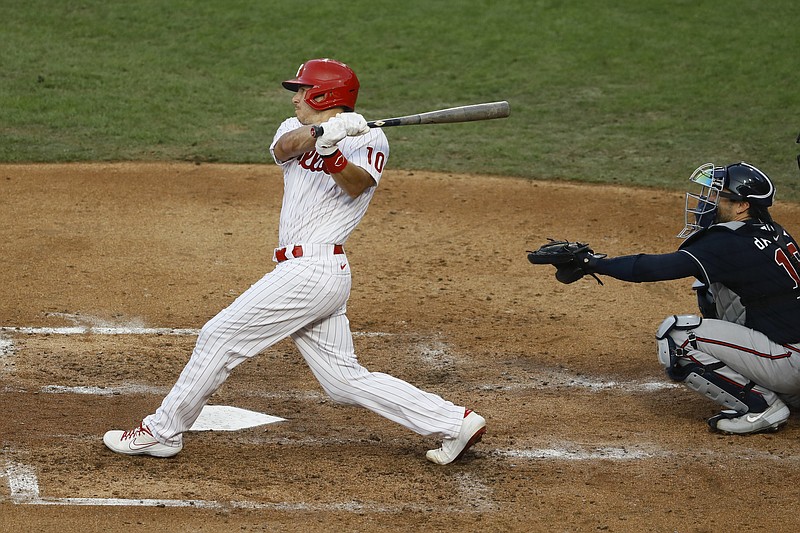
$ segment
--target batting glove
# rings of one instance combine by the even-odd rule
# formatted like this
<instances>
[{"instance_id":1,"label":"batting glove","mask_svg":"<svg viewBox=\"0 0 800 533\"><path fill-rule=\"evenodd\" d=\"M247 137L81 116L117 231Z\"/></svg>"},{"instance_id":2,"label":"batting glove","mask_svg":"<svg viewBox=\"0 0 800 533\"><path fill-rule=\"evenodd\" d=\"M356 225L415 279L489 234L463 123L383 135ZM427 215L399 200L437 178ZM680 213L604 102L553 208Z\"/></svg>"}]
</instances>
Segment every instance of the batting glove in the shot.
<instances>
[{"instance_id":1,"label":"batting glove","mask_svg":"<svg viewBox=\"0 0 800 533\"><path fill-rule=\"evenodd\" d=\"M338 143L347 136L347 130L344 121L338 117L334 117L321 124L323 128L323 134L317 138L315 145L316 151L323 157L331 155L336 152Z\"/></svg>"},{"instance_id":2,"label":"batting glove","mask_svg":"<svg viewBox=\"0 0 800 533\"><path fill-rule=\"evenodd\" d=\"M336 118L340 118L344 123L346 130L348 136L359 136L367 133L370 129L366 121L362 115L352 112L345 113L340 113L336 115Z\"/></svg>"}]
</instances>

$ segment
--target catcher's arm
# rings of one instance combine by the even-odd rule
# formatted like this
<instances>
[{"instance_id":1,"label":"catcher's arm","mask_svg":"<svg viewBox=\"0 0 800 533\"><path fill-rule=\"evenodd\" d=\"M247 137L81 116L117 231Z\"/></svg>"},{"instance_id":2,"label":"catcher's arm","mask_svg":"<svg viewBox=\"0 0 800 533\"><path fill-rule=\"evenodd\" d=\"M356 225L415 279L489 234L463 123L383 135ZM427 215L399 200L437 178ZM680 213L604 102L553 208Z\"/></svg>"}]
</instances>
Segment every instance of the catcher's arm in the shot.
<instances>
[{"instance_id":1,"label":"catcher's arm","mask_svg":"<svg viewBox=\"0 0 800 533\"><path fill-rule=\"evenodd\" d=\"M606 256L603 254L595 254L588 244L579 242L561 241L548 238L549 242L541 246L536 251L528 251L528 260L533 264L550 264L556 267L556 279L562 283L569 284L581 279L585 275L591 275L601 286L603 282L595 275L593 267L595 260Z\"/></svg>"}]
</instances>

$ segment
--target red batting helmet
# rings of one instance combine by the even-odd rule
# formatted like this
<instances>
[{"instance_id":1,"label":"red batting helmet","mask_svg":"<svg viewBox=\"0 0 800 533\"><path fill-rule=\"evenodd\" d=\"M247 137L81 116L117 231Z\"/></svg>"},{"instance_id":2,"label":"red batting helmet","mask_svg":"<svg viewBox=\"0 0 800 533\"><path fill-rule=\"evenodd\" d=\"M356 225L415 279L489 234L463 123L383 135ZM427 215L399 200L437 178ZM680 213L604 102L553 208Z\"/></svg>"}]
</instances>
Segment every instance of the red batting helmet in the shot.
<instances>
[{"instance_id":1,"label":"red batting helmet","mask_svg":"<svg viewBox=\"0 0 800 533\"><path fill-rule=\"evenodd\" d=\"M296 93L301 86L309 86L304 99L314 110L321 111L341 106L348 111L354 110L359 88L359 82L353 70L345 64L332 59L312 59L301 65L294 79L282 82L283 87ZM319 96L325 96L321 100L316 100Z\"/></svg>"}]
</instances>

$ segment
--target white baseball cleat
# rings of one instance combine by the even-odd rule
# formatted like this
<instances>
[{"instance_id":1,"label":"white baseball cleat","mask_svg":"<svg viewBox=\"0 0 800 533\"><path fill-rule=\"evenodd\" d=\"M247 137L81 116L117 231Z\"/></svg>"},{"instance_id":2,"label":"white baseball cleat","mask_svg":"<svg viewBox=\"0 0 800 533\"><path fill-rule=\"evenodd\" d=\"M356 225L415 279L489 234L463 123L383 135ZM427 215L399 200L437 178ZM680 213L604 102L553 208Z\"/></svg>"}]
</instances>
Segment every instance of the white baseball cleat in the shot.
<instances>
[{"instance_id":1,"label":"white baseball cleat","mask_svg":"<svg viewBox=\"0 0 800 533\"><path fill-rule=\"evenodd\" d=\"M182 450L182 444L174 446L162 444L155 439L149 429L141 422L140 426L129 431L115 430L106 432L103 438L104 444L111 450L117 453L128 455L148 455L161 458L172 457Z\"/></svg>"},{"instance_id":2,"label":"white baseball cleat","mask_svg":"<svg viewBox=\"0 0 800 533\"><path fill-rule=\"evenodd\" d=\"M486 431L486 422L484 418L471 410L467 409L465 413L461 428L457 437L449 437L444 439L441 448L434 450L429 450L425 456L428 460L437 464L444 465L448 464L460 458L468 448L480 441L483 435Z\"/></svg>"},{"instance_id":3,"label":"white baseball cleat","mask_svg":"<svg viewBox=\"0 0 800 533\"><path fill-rule=\"evenodd\" d=\"M746 434L770 431L775 431L788 420L790 413L789 409L784 402L778 399L765 410L759 413L747 413L737 416L723 413L714 417L708 421L710 426L720 432L734 434Z\"/></svg>"}]
</instances>

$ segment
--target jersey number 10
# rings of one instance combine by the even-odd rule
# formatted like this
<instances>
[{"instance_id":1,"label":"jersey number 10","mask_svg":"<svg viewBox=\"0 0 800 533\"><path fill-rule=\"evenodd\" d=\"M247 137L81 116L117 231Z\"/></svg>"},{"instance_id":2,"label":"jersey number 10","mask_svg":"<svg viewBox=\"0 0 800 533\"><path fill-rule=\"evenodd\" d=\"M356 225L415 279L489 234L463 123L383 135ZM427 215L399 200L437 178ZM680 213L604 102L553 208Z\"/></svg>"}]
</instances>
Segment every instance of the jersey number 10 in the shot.
<instances>
[{"instance_id":1,"label":"jersey number 10","mask_svg":"<svg viewBox=\"0 0 800 533\"><path fill-rule=\"evenodd\" d=\"M379 173L382 172L383 168L385 164L386 157L384 153L379 151L377 152L374 151L373 147L369 146L367 147L368 159L368 163L374 166L374 167Z\"/></svg>"}]
</instances>

